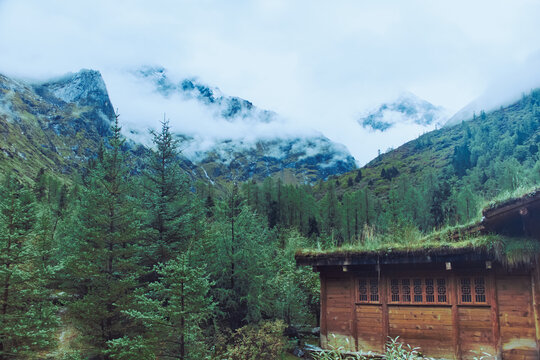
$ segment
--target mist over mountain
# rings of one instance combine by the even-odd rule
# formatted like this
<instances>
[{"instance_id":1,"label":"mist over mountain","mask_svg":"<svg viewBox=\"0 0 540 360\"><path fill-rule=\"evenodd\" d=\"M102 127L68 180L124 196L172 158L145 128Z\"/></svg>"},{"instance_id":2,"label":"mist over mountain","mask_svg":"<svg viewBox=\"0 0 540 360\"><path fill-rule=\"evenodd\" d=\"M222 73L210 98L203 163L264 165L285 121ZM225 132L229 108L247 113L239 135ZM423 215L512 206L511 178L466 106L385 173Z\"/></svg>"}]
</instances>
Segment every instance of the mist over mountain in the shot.
<instances>
[{"instance_id":1,"label":"mist over mountain","mask_svg":"<svg viewBox=\"0 0 540 360\"><path fill-rule=\"evenodd\" d=\"M182 167L194 178L213 182L220 180L230 181L261 180L268 176L278 176L288 182L309 183L351 170L356 167L355 161L345 146L333 142L316 131L287 127L287 121L271 111L260 109L247 100L222 94L218 88L205 85L192 78L174 82L167 77L165 69L145 67L126 75L139 86L122 86L133 90L124 94L121 102L121 123L128 141L128 148L143 156L143 147L152 147L152 136L149 131L160 126L161 114L166 112L175 135L180 142ZM99 71L83 70L57 78L32 84L1 77L0 116L8 126L17 127L6 132L1 148L9 158L33 158L41 167L51 160L63 172L69 172L95 154L100 142L110 134L110 126L115 114L106 84ZM39 153L39 160L29 154Z\"/></svg>"},{"instance_id":2,"label":"mist over mountain","mask_svg":"<svg viewBox=\"0 0 540 360\"><path fill-rule=\"evenodd\" d=\"M500 74L494 79L491 82L480 95L471 101L449 118L446 124L449 126L473 119L474 115L479 115L482 111L489 112L513 104L521 98L527 95L533 90L540 87L540 52L537 51L523 61L518 66L508 69Z\"/></svg>"},{"instance_id":3,"label":"mist over mountain","mask_svg":"<svg viewBox=\"0 0 540 360\"><path fill-rule=\"evenodd\" d=\"M394 101L384 103L362 115L357 121L363 128L377 131L384 132L393 127L400 125L417 125L430 130L437 126L444 124L448 117L448 111L442 107L434 105L409 92L404 92Z\"/></svg>"}]
</instances>

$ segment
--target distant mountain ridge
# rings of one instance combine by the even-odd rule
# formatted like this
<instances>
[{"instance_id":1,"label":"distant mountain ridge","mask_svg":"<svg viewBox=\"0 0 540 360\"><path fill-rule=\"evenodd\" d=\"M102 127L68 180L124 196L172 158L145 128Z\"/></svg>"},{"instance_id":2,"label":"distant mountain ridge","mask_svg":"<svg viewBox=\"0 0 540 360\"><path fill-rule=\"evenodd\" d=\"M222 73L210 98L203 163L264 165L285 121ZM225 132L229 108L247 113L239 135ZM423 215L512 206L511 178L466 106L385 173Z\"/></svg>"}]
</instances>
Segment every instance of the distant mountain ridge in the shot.
<instances>
[{"instance_id":1,"label":"distant mountain ridge","mask_svg":"<svg viewBox=\"0 0 540 360\"><path fill-rule=\"evenodd\" d=\"M187 98L193 98L204 104L213 108L218 115L230 121L249 118L258 121L267 123L276 120L277 114L272 111L260 109L255 106L249 101L238 97L224 95L218 88L207 85L200 82L195 78L187 78L177 82L171 80L166 69L162 67L152 67L146 66L134 71L135 74L150 81L154 84L157 91L165 97L168 97L175 93L181 94Z\"/></svg>"},{"instance_id":2,"label":"distant mountain ridge","mask_svg":"<svg viewBox=\"0 0 540 360\"><path fill-rule=\"evenodd\" d=\"M30 178L41 166L67 175L82 165L89 158L95 156L99 143L109 134L111 122L114 118L114 109L109 97L106 85L99 71L91 70L82 71L37 84L29 84L0 75L0 168L14 168ZM187 156L180 156L181 165L193 178L208 181L244 181L250 179L262 180L265 176L279 176L290 182L308 183L351 170L356 167L354 159L343 145L333 143L322 134L310 136L267 137L259 140L230 139L218 142L208 149L197 151L197 147ZM189 80L176 85L160 75L164 71L157 70L140 75L150 78L164 96L173 91L179 91L211 108L228 121L272 121L278 115L270 111L258 109L246 100L221 94L218 90ZM147 150L140 144L130 140L126 148L138 156L143 156ZM197 145L198 138L179 133L177 135L187 147ZM143 133L146 129L138 129Z\"/></svg>"},{"instance_id":3,"label":"distant mountain ridge","mask_svg":"<svg viewBox=\"0 0 540 360\"><path fill-rule=\"evenodd\" d=\"M290 180L309 183L356 168L356 162L345 146L333 142L320 133L306 130L304 135L287 133L275 134L254 133L255 129L251 128L249 134L235 134L234 138L209 139L203 131L189 135L176 130L176 134L182 139L183 155L195 164L204 166L205 174L212 178L226 177L230 180L244 181L252 178L259 179L276 174ZM275 112L257 107L249 101L238 97L226 95L218 88L207 85L194 78L172 80L166 68L145 66L132 72L135 77L151 84L157 94L174 102L195 100L202 108L209 111L217 121L223 120L228 123L257 124L275 124L274 129L286 124L283 119ZM209 147L201 146L209 142L214 144ZM139 137L142 133L136 130Z\"/></svg>"}]
</instances>

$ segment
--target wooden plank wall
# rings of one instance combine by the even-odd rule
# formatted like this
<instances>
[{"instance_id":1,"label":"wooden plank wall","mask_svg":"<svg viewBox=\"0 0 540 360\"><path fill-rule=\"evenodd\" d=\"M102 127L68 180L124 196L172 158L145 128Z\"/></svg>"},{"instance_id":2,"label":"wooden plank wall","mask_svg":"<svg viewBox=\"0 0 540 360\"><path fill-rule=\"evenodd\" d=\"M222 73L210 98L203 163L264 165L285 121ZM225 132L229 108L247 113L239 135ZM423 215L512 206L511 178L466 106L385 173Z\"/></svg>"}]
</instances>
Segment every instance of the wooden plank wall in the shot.
<instances>
[{"instance_id":1,"label":"wooden plank wall","mask_svg":"<svg viewBox=\"0 0 540 360\"><path fill-rule=\"evenodd\" d=\"M350 274L321 274L321 340L323 348L330 345L351 350L382 352L386 341L385 333L394 338L399 336L402 341L416 347L420 347L425 355L436 358L473 360L487 353L494 355L501 351L502 360L540 360L538 349L540 342L540 272L527 275L500 275L490 278L491 297L496 306L466 305L451 306L407 305L387 305L387 315L383 314L383 306L379 304L355 304L355 278ZM455 336L456 328L459 333Z\"/></svg>"},{"instance_id":2,"label":"wooden plank wall","mask_svg":"<svg viewBox=\"0 0 540 360\"><path fill-rule=\"evenodd\" d=\"M496 281L499 310L499 315L500 331L502 347L502 357L506 360L539 360L539 355L537 345L537 338L534 311L532 302L531 279L529 275L517 276L507 276L499 276Z\"/></svg>"},{"instance_id":3,"label":"wooden plank wall","mask_svg":"<svg viewBox=\"0 0 540 360\"><path fill-rule=\"evenodd\" d=\"M484 352L494 356L497 352L495 347L496 339L494 339L491 312L490 307L483 307L463 306L458 308L459 334L460 354L462 360L472 360L480 358Z\"/></svg>"},{"instance_id":4,"label":"wooden plank wall","mask_svg":"<svg viewBox=\"0 0 540 360\"><path fill-rule=\"evenodd\" d=\"M384 343L382 335L383 333L382 309L380 305L372 304L366 304L364 305L356 305L356 309L358 345L358 349L362 349L367 350L381 352L383 351Z\"/></svg>"},{"instance_id":5,"label":"wooden plank wall","mask_svg":"<svg viewBox=\"0 0 540 360\"><path fill-rule=\"evenodd\" d=\"M355 350L355 340L353 336L353 321L351 305L353 301L351 297L353 293L351 286L353 283L347 274L338 277L333 277L329 274L325 280L325 299L326 309L322 309L325 313L325 327L325 335L321 334L321 338L323 345L331 345L335 347L342 347L347 350Z\"/></svg>"},{"instance_id":6,"label":"wooden plank wall","mask_svg":"<svg viewBox=\"0 0 540 360\"><path fill-rule=\"evenodd\" d=\"M404 343L421 348L421 352L431 357L436 357L452 359L454 356L454 348L452 340L452 333L453 326L451 308L447 306L398 306L394 305L389 307L389 336L393 338L399 336Z\"/></svg>"}]
</instances>

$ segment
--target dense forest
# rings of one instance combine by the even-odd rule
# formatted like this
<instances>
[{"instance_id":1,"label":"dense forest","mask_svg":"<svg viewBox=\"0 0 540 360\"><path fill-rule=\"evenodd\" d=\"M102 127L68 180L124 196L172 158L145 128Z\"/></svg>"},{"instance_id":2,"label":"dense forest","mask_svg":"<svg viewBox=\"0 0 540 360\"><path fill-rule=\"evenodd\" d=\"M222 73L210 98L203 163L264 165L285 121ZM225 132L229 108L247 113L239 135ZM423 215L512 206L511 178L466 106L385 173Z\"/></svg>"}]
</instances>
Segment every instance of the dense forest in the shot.
<instances>
[{"instance_id":1,"label":"dense forest","mask_svg":"<svg viewBox=\"0 0 540 360\"><path fill-rule=\"evenodd\" d=\"M117 117L111 135L84 169L68 180L41 168L31 184L20 182L16 173L4 174L0 187L0 359L147 359L166 358L189 359L276 359L287 345L281 337L285 326L318 325L318 276L309 269L295 267L294 251L305 247L365 246L378 241L403 242L441 228L479 220L479 211L486 202L508 191L540 184L540 91L535 91L510 107L476 116L473 120L424 135L398 149L380 156L362 169L312 185L290 185L268 177L263 183L254 182L221 184L193 183L177 164L180 143L173 137L167 121L153 136L154 150L134 172L132 153L124 151L125 143Z\"/></svg>"}]
</instances>

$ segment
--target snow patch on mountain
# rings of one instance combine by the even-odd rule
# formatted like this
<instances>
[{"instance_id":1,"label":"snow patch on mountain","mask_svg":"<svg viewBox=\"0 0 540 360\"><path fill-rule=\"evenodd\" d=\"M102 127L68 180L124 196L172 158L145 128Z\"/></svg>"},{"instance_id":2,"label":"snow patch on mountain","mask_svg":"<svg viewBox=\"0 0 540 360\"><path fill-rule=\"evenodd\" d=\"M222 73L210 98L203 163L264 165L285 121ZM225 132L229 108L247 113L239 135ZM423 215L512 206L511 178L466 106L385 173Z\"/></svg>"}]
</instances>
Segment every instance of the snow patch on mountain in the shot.
<instances>
[{"instance_id":1,"label":"snow patch on mountain","mask_svg":"<svg viewBox=\"0 0 540 360\"><path fill-rule=\"evenodd\" d=\"M361 115L357 122L363 127L370 130L384 132L394 127L399 124L412 125L417 125L428 130L430 130L445 123L448 117L448 112L443 108L432 104L424 100L409 92L404 92L397 99L391 102L384 103L373 109Z\"/></svg>"},{"instance_id":2,"label":"snow patch on mountain","mask_svg":"<svg viewBox=\"0 0 540 360\"><path fill-rule=\"evenodd\" d=\"M56 97L67 103L77 103L83 105L91 101L103 101L103 95L107 93L107 89L104 81L99 71L84 69L76 73L71 73L59 78L43 83L42 86L47 87L50 92Z\"/></svg>"},{"instance_id":3,"label":"snow patch on mountain","mask_svg":"<svg viewBox=\"0 0 540 360\"><path fill-rule=\"evenodd\" d=\"M321 174L322 178L335 174L351 170L356 167L356 162L345 146L333 142L314 129L307 129L272 111L261 109L249 101L241 98L224 94L219 88L207 85L196 78L172 75L166 69L159 67L145 67L135 70L104 74L112 101L119 108L124 134L133 141L148 146L152 146L150 129L156 130L160 126L159 120L167 119L174 134L178 137L183 155L196 165L204 165L209 177L220 176L232 170L244 169L242 176L235 179L245 179L248 173L262 174L265 167L269 170L267 176L287 168L302 172L309 168L315 174ZM229 169L222 168L215 170L216 163ZM210 162L215 165L207 166Z\"/></svg>"}]
</instances>

